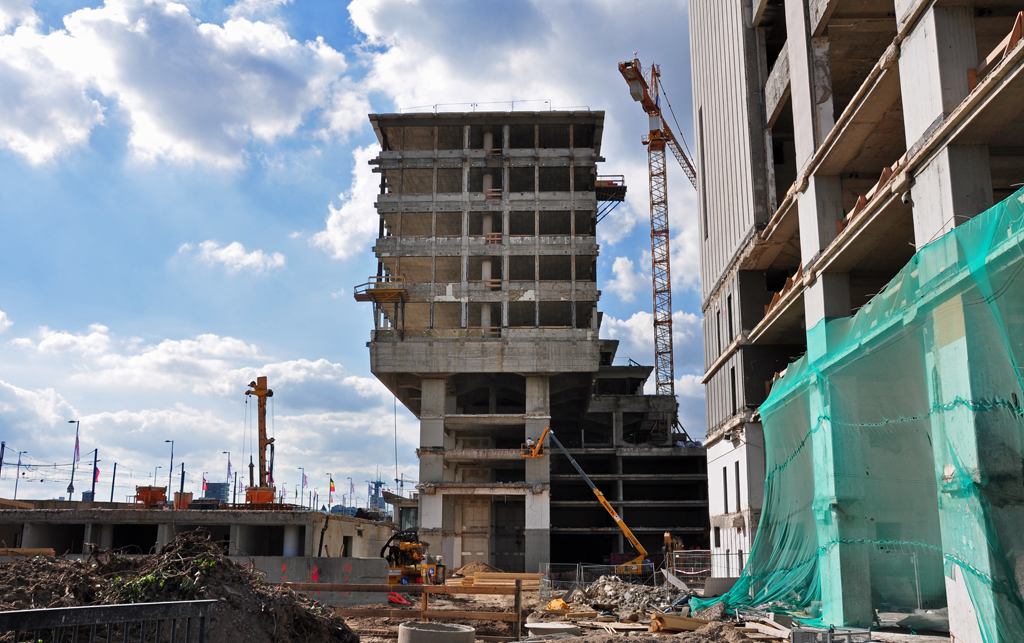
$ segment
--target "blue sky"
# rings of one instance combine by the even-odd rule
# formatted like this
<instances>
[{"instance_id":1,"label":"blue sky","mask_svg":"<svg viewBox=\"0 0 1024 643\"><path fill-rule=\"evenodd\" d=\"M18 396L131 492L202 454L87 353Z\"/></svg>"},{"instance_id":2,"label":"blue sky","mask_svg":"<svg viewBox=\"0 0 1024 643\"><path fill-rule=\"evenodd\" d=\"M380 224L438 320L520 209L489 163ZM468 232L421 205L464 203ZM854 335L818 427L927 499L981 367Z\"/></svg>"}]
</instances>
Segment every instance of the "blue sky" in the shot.
<instances>
[{"instance_id":1,"label":"blue sky","mask_svg":"<svg viewBox=\"0 0 1024 643\"><path fill-rule=\"evenodd\" d=\"M186 463L186 490L195 489L204 470L212 480L223 480L228 450L237 469L249 461L244 386L259 373L274 387L277 480L291 493L303 467L325 497L328 472L339 482L352 476L360 493L380 466L386 479L395 477L393 399L368 370L369 309L351 300L352 287L374 271L375 181L366 162L378 148L365 114L425 105L543 99L558 107L586 106L606 110L602 173L626 175L630 197L599 226L602 335L622 340L619 355L652 364L646 150L639 142L647 121L615 67L638 51L642 62L658 61L684 136L692 140L686 2L650 2L624 11L620 2L354 0L349 4L298 0L46 2L0 0L0 245L0 438L34 464L69 463L74 443L73 419L81 419L81 452L100 449L100 498L109 497L111 466L118 462L117 500L155 474L166 482L170 439L175 440L175 466ZM695 196L681 170L670 167L677 389L684 423L696 437L704 434ZM65 496L67 471L39 468L20 478L19 497ZM417 428L414 417L398 407L399 472L415 479ZM0 495L13 494L13 455L7 452Z\"/></svg>"}]
</instances>

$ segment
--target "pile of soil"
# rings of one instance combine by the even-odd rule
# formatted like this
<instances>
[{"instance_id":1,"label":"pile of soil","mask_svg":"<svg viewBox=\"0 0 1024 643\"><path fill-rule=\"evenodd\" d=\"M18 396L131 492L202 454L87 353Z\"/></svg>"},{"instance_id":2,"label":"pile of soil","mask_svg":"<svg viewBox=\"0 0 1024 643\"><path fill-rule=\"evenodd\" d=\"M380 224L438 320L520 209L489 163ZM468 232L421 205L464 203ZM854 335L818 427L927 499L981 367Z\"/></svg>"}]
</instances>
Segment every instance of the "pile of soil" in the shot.
<instances>
[{"instance_id":1,"label":"pile of soil","mask_svg":"<svg viewBox=\"0 0 1024 643\"><path fill-rule=\"evenodd\" d=\"M179 535L156 554L130 558L95 549L87 559L73 561L62 558L29 558L0 566L0 610L10 610L186 600L221 599L219 611L209 624L209 642L226 643L243 640L249 643L300 642L357 643L359 639L332 609L283 587L265 583L259 575L227 558L204 530L200 529Z\"/></svg>"},{"instance_id":2,"label":"pile of soil","mask_svg":"<svg viewBox=\"0 0 1024 643\"><path fill-rule=\"evenodd\" d=\"M503 570L492 566L482 562L472 562L457 570L454 574L461 576L471 576L477 573L503 573Z\"/></svg>"}]
</instances>

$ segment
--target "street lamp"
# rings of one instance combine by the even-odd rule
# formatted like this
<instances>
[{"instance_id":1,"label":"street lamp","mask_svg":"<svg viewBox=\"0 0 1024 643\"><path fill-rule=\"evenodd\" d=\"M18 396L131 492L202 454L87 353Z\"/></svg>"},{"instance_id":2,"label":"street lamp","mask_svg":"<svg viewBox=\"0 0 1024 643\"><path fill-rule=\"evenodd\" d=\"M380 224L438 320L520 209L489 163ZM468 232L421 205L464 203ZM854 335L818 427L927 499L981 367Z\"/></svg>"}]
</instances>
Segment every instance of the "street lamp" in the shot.
<instances>
[{"instance_id":1,"label":"street lamp","mask_svg":"<svg viewBox=\"0 0 1024 643\"><path fill-rule=\"evenodd\" d=\"M173 456L174 440L165 440L165 443L171 443L170 462L169 475L167 496L171 496L172 479L174 464L173 460Z\"/></svg>"},{"instance_id":2,"label":"street lamp","mask_svg":"<svg viewBox=\"0 0 1024 643\"><path fill-rule=\"evenodd\" d=\"M18 458L16 474L16 479L14 491L14 495L13 499L16 500L17 496L18 482L20 478L21 455L27 453L27 451L18 451Z\"/></svg>"},{"instance_id":3,"label":"street lamp","mask_svg":"<svg viewBox=\"0 0 1024 643\"><path fill-rule=\"evenodd\" d=\"M231 479L231 467L230 452L225 451L221 454L227 454L228 456L227 472L226 481L226 485L230 485Z\"/></svg>"},{"instance_id":4,"label":"street lamp","mask_svg":"<svg viewBox=\"0 0 1024 643\"><path fill-rule=\"evenodd\" d=\"M154 488L156 484L157 473L158 469L162 467L158 466L156 466L154 472L154 480L153 484Z\"/></svg>"},{"instance_id":5,"label":"street lamp","mask_svg":"<svg viewBox=\"0 0 1024 643\"><path fill-rule=\"evenodd\" d=\"M73 483L75 471L75 465L77 461L77 457L73 457L71 477L67 490L69 501L73 500L73 496L74 490ZM80 425L80 420L69 420L68 423L76 423L76 447L75 456L78 456L78 440Z\"/></svg>"},{"instance_id":6,"label":"street lamp","mask_svg":"<svg viewBox=\"0 0 1024 643\"><path fill-rule=\"evenodd\" d=\"M297 467L302 472L302 476L300 480L300 496L302 496L300 499L300 505L305 507L305 502L306 476L304 472L304 467Z\"/></svg>"}]
</instances>

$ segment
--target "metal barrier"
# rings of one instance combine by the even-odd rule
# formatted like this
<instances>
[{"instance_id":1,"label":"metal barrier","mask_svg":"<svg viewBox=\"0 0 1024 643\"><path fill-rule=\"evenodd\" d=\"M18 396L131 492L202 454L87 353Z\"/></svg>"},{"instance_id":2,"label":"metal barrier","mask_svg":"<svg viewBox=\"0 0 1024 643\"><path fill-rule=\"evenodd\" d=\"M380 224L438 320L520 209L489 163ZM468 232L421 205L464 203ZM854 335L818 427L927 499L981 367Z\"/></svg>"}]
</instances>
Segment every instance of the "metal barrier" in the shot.
<instances>
[{"instance_id":1,"label":"metal barrier","mask_svg":"<svg viewBox=\"0 0 1024 643\"><path fill-rule=\"evenodd\" d=\"M693 589L702 589L706 583L707 578L712 576L712 558L710 550L677 550L672 552L669 562L669 568L677 578Z\"/></svg>"},{"instance_id":2,"label":"metal barrier","mask_svg":"<svg viewBox=\"0 0 1024 643\"><path fill-rule=\"evenodd\" d=\"M615 576L622 581L638 585L657 586L663 584L658 575L653 564L644 564L641 574L623 574L616 571L621 566L611 565L583 564L566 564L548 563L540 565L540 573L541 581L539 594L542 599L562 594L576 586L583 588L596 581L603 576Z\"/></svg>"},{"instance_id":3,"label":"metal barrier","mask_svg":"<svg viewBox=\"0 0 1024 643\"><path fill-rule=\"evenodd\" d=\"M140 642L173 643L178 640L190 643L195 629L198 643L205 643L207 636L207 619L217 612L219 600L191 601L107 605L10 611L0 612L0 632L13 632L12 643L18 643L30 634L32 643L58 643L62 641L95 643L98 639L110 643L116 640L126 643L130 640ZM163 626L168 620L167 629Z\"/></svg>"}]
</instances>

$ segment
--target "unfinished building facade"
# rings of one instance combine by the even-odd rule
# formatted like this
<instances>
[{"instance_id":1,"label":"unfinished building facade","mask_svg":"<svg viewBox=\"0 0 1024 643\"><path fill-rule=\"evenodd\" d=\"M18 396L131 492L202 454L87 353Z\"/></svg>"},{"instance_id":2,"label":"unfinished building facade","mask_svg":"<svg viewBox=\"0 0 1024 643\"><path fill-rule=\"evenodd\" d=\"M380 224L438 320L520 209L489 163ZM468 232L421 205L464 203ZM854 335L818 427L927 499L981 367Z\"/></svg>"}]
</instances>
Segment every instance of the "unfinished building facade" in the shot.
<instances>
[{"instance_id":1,"label":"unfinished building facade","mask_svg":"<svg viewBox=\"0 0 1024 643\"><path fill-rule=\"evenodd\" d=\"M919 249L1013 193L1024 180L1024 76L1021 3L1004 1L864 0L751 0L727 3L693 0L690 5L694 107L699 184L711 516L715 554L748 552L764 487L763 442L757 410L768 394L775 374L804 352L812 361L831 349L825 321L850 316L884 288ZM824 622L871 624L873 599L903 608L947 600L955 640L982 641L963 580L964 570L952 563L916 573L945 573L946 597L892 596L872 585L871 574L884 575L879 562L856 561L837 546L821 554L823 599L831 612L822 616ZM890 450L904 454L889 464L903 469L908 506L940 499L935 528L942 531L942 551L953 561L958 544L948 538L944 500L936 486L947 464L939 454L910 458L907 444L892 444ZM841 475L829 468L833 434L824 431L813 475L823 490ZM880 515L873 533L856 535L861 542L909 540L908 535L884 532L899 517ZM831 520L828 508L844 504L844 482L833 482L831 495L815 505L821 521ZM977 448L981 468L998 454ZM716 566L717 574L736 576L738 559L730 567ZM959 384L950 380L934 384L954 390Z\"/></svg>"},{"instance_id":2,"label":"unfinished building facade","mask_svg":"<svg viewBox=\"0 0 1024 643\"><path fill-rule=\"evenodd\" d=\"M373 302L374 329L370 347L371 370L420 421L419 535L453 568L478 560L508 571L534 571L550 560L601 562L624 548L619 531L566 461L548 450L543 458L523 459L520 448L527 438L538 439L549 424L614 504L644 541L660 544L664 530L699 540L707 523L703 451L674 446L675 399L641 393L651 367L613 364L617 342L599 339L596 224L599 199L622 199L626 187L619 181L597 181L604 112L550 112L534 113L371 114L370 118L382 149L372 162L381 178L376 206L380 219L378 274L356 290L356 300Z\"/></svg>"}]
</instances>

